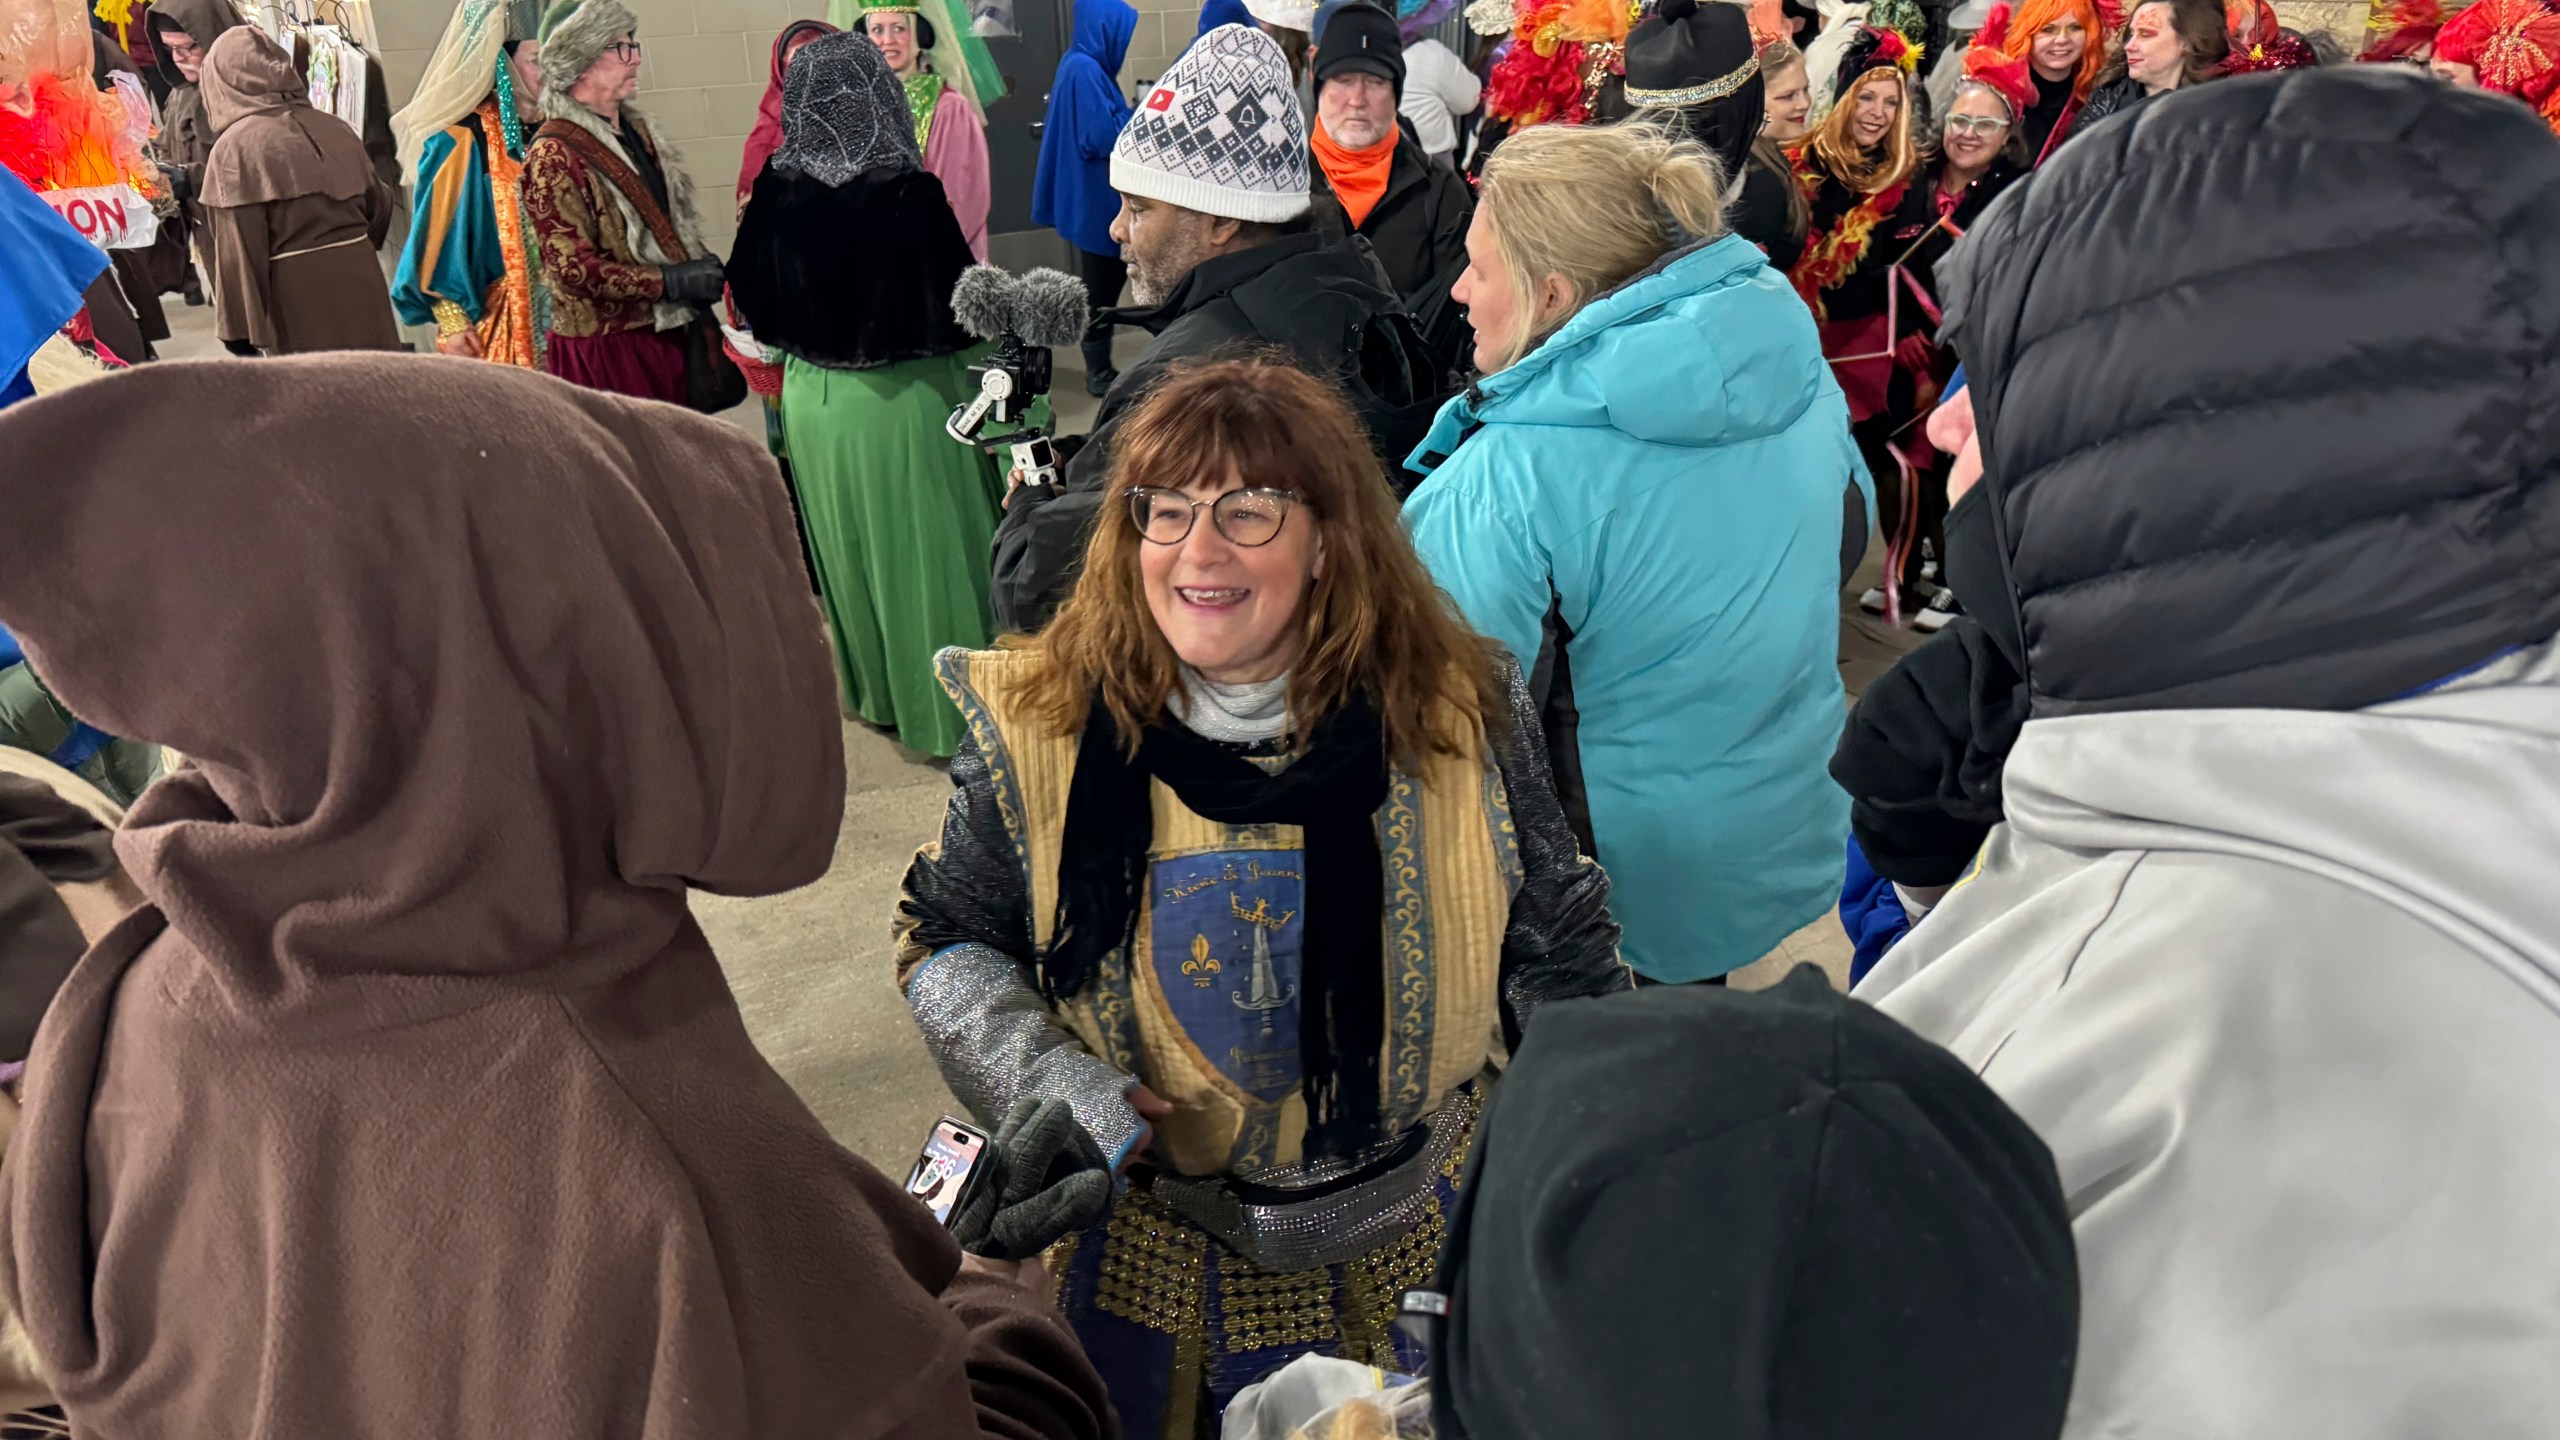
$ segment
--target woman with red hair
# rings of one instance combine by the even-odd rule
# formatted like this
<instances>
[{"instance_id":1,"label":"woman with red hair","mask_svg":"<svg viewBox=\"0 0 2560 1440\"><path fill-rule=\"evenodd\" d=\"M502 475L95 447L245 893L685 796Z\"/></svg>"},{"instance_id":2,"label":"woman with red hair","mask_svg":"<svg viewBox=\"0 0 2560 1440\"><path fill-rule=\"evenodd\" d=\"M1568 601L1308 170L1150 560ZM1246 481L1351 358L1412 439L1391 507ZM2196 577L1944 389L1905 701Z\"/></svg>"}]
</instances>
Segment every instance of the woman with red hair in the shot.
<instances>
[{"instance_id":1,"label":"woman with red hair","mask_svg":"<svg viewBox=\"0 0 2560 1440\"><path fill-rule=\"evenodd\" d=\"M2021 131L2032 163L2041 164L2067 137L2107 62L2102 37L2115 27L2091 0L2024 0L2016 8L2002 49L2010 58L2027 61L2036 98L2021 119Z\"/></svg>"}]
</instances>

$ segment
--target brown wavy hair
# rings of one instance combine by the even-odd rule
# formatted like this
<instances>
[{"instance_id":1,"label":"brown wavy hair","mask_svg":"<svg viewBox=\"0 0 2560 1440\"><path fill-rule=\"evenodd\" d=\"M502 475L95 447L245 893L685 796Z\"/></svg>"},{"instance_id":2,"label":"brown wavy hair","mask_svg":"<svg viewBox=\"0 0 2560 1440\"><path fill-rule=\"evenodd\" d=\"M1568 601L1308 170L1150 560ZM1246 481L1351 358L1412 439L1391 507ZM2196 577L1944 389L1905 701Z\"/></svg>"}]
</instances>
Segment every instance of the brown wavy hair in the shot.
<instances>
[{"instance_id":1,"label":"brown wavy hair","mask_svg":"<svg viewBox=\"0 0 2560 1440\"><path fill-rule=\"evenodd\" d=\"M1811 135L1810 150L1821 168L1851 192L1863 195L1878 194L1910 176L1920 157L1915 139L1915 87L1907 74L1895 65L1885 64L1868 69L1853 80ZM1899 88L1901 101L1894 128L1878 151L1872 152L1860 147L1850 133L1856 93L1871 79L1879 75L1891 76Z\"/></svg>"},{"instance_id":2,"label":"brown wavy hair","mask_svg":"<svg viewBox=\"0 0 2560 1440\"><path fill-rule=\"evenodd\" d=\"M1098 692L1134 755L1141 729L1165 713L1179 676L1178 660L1147 604L1139 568L1141 538L1128 517L1128 492L1139 485L1178 488L1207 476L1232 475L1243 485L1284 488L1298 495L1295 519L1318 525L1326 562L1301 603L1302 647L1287 676L1292 743L1301 743L1317 721L1363 693L1380 718L1391 756L1409 768L1430 753L1463 754L1508 712L1494 668L1495 646L1472 630L1430 578L1402 527L1398 506L1358 420L1337 389L1274 357L1180 365L1119 427L1100 512L1073 595L1037 637L1007 637L1007 646L1037 650L1048 660L1031 683L1030 708L1057 735L1079 732Z\"/></svg>"},{"instance_id":3,"label":"brown wavy hair","mask_svg":"<svg viewBox=\"0 0 2560 1440\"><path fill-rule=\"evenodd\" d=\"M2125 13L2127 17L2096 84L2101 88L2129 77L2122 41L2129 33L2134 16L2149 3L2169 4L2171 28L2181 42L2182 57L2180 89L2221 77L2230 48L2223 5L2217 0L2130 0Z\"/></svg>"}]
</instances>

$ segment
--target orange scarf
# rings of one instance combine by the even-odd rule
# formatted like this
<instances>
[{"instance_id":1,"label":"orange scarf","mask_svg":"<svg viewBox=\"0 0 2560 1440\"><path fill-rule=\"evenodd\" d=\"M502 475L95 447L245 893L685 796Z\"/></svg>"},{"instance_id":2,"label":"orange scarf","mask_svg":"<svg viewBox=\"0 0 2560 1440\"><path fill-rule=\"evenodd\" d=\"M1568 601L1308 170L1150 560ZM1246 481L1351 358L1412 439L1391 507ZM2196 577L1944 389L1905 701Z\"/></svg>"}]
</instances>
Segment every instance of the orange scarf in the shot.
<instances>
[{"instance_id":1,"label":"orange scarf","mask_svg":"<svg viewBox=\"0 0 2560 1440\"><path fill-rule=\"evenodd\" d=\"M1312 150L1354 229L1363 224L1387 190L1399 132L1393 129L1370 149L1357 151L1346 148L1334 141L1319 120L1312 130Z\"/></svg>"}]
</instances>

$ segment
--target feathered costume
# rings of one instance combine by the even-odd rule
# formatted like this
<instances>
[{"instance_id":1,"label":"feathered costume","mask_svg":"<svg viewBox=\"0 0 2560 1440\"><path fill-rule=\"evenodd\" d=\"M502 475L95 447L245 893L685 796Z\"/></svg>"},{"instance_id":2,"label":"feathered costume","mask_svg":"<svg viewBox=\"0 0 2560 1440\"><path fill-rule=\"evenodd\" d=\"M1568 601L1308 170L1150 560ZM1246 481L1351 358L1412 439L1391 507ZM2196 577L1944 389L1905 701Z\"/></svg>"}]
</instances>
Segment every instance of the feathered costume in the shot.
<instances>
[{"instance_id":1,"label":"feathered costume","mask_svg":"<svg viewBox=\"0 0 2560 1440\"><path fill-rule=\"evenodd\" d=\"M2446 17L2438 0L2375 0L2367 26L2370 39L2357 58L2362 63L2422 63L2431 53L2435 39Z\"/></svg>"},{"instance_id":2,"label":"feathered costume","mask_svg":"<svg viewBox=\"0 0 2560 1440\"><path fill-rule=\"evenodd\" d=\"M1604 84L1623 73L1623 46L1638 9L1624 0L1518 0L1511 15L1511 41L1487 78L1483 100L1485 115L1517 129L1550 122L1577 124L1589 121ZM1498 25L1487 27L1493 8L1471 3L1468 21L1482 33L1500 33Z\"/></svg>"},{"instance_id":3,"label":"feathered costume","mask_svg":"<svg viewBox=\"0 0 2560 1440\"><path fill-rule=\"evenodd\" d=\"M0 0L0 162L38 192L98 188L124 191L132 212L147 218L154 202L165 199L166 187L143 151L152 134L151 106L137 76L100 90L94 79L94 51L85 7L77 0ZM136 226L143 244L151 239L151 227Z\"/></svg>"},{"instance_id":4,"label":"feathered costume","mask_svg":"<svg viewBox=\"0 0 2560 1440\"><path fill-rule=\"evenodd\" d=\"M2435 37L2434 58L2474 67L2480 87L2518 98L2538 112L2555 133L2560 133L2560 12L2537 0L2481 0L2449 19Z\"/></svg>"}]
</instances>

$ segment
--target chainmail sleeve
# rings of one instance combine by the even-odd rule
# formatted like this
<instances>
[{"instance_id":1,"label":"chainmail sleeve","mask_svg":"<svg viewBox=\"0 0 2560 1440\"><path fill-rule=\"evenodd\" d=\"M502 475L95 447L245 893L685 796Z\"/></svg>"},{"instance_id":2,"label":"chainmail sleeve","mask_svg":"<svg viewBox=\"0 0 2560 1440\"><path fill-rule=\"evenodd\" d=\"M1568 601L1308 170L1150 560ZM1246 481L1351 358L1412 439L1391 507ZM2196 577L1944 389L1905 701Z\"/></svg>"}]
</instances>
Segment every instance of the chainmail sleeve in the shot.
<instances>
[{"instance_id":1,"label":"chainmail sleeve","mask_svg":"<svg viewBox=\"0 0 2560 1440\"><path fill-rule=\"evenodd\" d=\"M1501 677L1509 697L1507 724L1493 724L1492 747L1509 799L1522 869L1522 883L1512 902L1503 945L1501 971L1505 1040L1515 1049L1536 1008L1550 1000L1605 994L1632 988L1632 976L1618 957L1620 930L1608 910L1609 879L1597 862L1582 854L1555 789L1538 712L1516 661L1501 661Z\"/></svg>"},{"instance_id":2,"label":"chainmail sleeve","mask_svg":"<svg viewBox=\"0 0 2560 1440\"><path fill-rule=\"evenodd\" d=\"M1126 1095L1134 1079L1090 1053L1059 1023L1041 996L1028 965L1034 950L1028 879L999 807L988 766L973 737L964 736L949 769L955 788L940 839L923 847L909 867L895 921L899 974L911 1011L946 1083L976 1118L991 1128L1022 1098L1063 1099L1100 1148L1118 1163L1147 1129Z\"/></svg>"}]
</instances>

